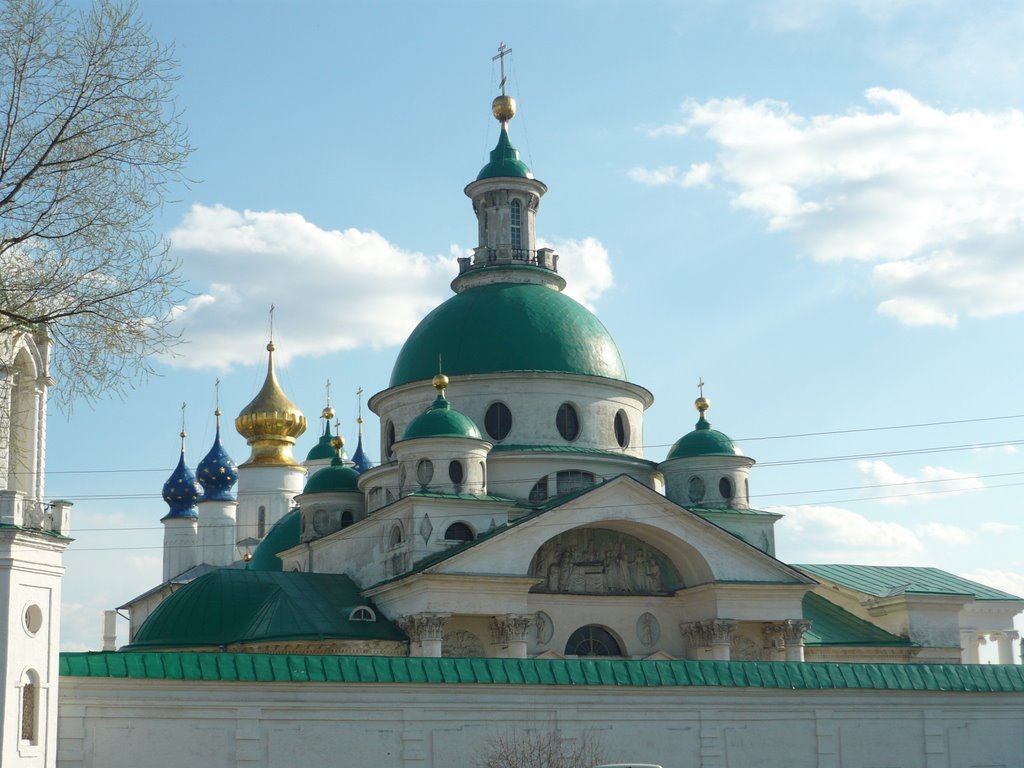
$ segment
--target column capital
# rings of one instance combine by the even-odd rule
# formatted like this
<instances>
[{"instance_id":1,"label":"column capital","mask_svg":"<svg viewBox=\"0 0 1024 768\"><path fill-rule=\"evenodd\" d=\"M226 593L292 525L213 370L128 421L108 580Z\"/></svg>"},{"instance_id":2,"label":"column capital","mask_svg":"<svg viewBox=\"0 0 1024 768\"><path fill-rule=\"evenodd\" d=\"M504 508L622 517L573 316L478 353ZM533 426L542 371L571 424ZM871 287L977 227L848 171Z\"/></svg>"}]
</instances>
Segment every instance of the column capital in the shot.
<instances>
[{"instance_id":1,"label":"column capital","mask_svg":"<svg viewBox=\"0 0 1024 768\"><path fill-rule=\"evenodd\" d=\"M718 644L728 644L732 634L737 626L737 621L722 619L707 619L680 623L680 631L687 644L699 647L705 647Z\"/></svg>"},{"instance_id":2,"label":"column capital","mask_svg":"<svg viewBox=\"0 0 1024 768\"><path fill-rule=\"evenodd\" d=\"M489 623L491 641L496 644L506 645L512 642L525 642L529 631L535 620L535 614L526 615L512 614L504 614L491 617Z\"/></svg>"},{"instance_id":3,"label":"column capital","mask_svg":"<svg viewBox=\"0 0 1024 768\"><path fill-rule=\"evenodd\" d=\"M400 617L395 621L399 628L406 633L412 642L435 641L441 641L444 627L451 618L451 614L424 612Z\"/></svg>"},{"instance_id":4,"label":"column capital","mask_svg":"<svg viewBox=\"0 0 1024 768\"><path fill-rule=\"evenodd\" d=\"M782 622L782 628L785 644L788 646L803 645L803 639L804 635L811 627L812 622L807 620L790 619Z\"/></svg>"}]
</instances>

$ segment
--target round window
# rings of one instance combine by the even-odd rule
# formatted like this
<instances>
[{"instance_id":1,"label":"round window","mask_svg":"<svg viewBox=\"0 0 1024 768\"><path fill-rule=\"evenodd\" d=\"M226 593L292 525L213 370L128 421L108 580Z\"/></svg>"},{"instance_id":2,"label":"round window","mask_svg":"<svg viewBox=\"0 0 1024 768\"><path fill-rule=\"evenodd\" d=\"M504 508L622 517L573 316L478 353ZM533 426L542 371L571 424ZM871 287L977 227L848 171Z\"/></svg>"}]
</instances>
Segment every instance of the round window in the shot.
<instances>
[{"instance_id":1,"label":"round window","mask_svg":"<svg viewBox=\"0 0 1024 768\"><path fill-rule=\"evenodd\" d=\"M464 479L464 471L462 463L456 459L450 462L448 469L449 477L453 484L457 485L461 485Z\"/></svg>"},{"instance_id":2,"label":"round window","mask_svg":"<svg viewBox=\"0 0 1024 768\"><path fill-rule=\"evenodd\" d=\"M43 613L41 607L35 603L26 608L24 616L24 625L27 632L31 635L36 635L42 627L43 621Z\"/></svg>"},{"instance_id":3,"label":"round window","mask_svg":"<svg viewBox=\"0 0 1024 768\"><path fill-rule=\"evenodd\" d=\"M512 421L511 413L507 405L501 402L495 402L488 407L485 416L485 429L489 436L495 440L503 440L510 432Z\"/></svg>"},{"instance_id":4,"label":"round window","mask_svg":"<svg viewBox=\"0 0 1024 768\"><path fill-rule=\"evenodd\" d=\"M616 441L620 447L624 448L628 447L630 435L628 418L623 410L619 410L616 414L614 420L614 429Z\"/></svg>"},{"instance_id":5,"label":"round window","mask_svg":"<svg viewBox=\"0 0 1024 768\"><path fill-rule=\"evenodd\" d=\"M706 491L705 484L702 478L698 476L693 476L688 480L687 490L688 496L691 502L698 503L704 499Z\"/></svg>"},{"instance_id":6,"label":"round window","mask_svg":"<svg viewBox=\"0 0 1024 768\"><path fill-rule=\"evenodd\" d=\"M722 497L727 500L732 500L734 496L734 489L731 480L727 477L721 477L719 484L719 490Z\"/></svg>"},{"instance_id":7,"label":"round window","mask_svg":"<svg viewBox=\"0 0 1024 768\"><path fill-rule=\"evenodd\" d=\"M416 471L417 479L420 485L425 486L430 482L433 476L433 463L428 459L422 459L417 463Z\"/></svg>"},{"instance_id":8,"label":"round window","mask_svg":"<svg viewBox=\"0 0 1024 768\"><path fill-rule=\"evenodd\" d=\"M574 406L569 403L563 403L559 408L556 415L556 425L559 432L564 439L568 441L573 441L578 437L580 429L578 414Z\"/></svg>"}]
</instances>

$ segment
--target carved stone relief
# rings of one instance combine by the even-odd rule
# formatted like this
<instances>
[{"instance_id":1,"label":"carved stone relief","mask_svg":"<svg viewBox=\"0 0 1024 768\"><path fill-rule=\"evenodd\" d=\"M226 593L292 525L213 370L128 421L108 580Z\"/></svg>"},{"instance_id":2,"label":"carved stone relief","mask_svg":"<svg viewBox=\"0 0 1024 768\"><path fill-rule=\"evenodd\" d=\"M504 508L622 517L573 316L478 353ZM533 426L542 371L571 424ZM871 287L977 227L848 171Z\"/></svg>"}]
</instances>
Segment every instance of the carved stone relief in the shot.
<instances>
[{"instance_id":1,"label":"carved stone relief","mask_svg":"<svg viewBox=\"0 0 1024 768\"><path fill-rule=\"evenodd\" d=\"M484 646L480 639L472 632L465 630L456 630L443 634L442 643L442 657L480 658L484 656Z\"/></svg>"},{"instance_id":2,"label":"carved stone relief","mask_svg":"<svg viewBox=\"0 0 1024 768\"><path fill-rule=\"evenodd\" d=\"M545 543L534 556L529 571L530 575L543 578L544 582L533 588L533 592L582 594L662 594L672 592L682 587L682 581L677 570L665 555L637 538L611 530L586 528L568 531Z\"/></svg>"},{"instance_id":3,"label":"carved stone relief","mask_svg":"<svg viewBox=\"0 0 1024 768\"><path fill-rule=\"evenodd\" d=\"M544 611L538 611L535 618L536 636L536 640L539 645L546 645L552 640L554 630L553 622L550 616Z\"/></svg>"},{"instance_id":4,"label":"carved stone relief","mask_svg":"<svg viewBox=\"0 0 1024 768\"><path fill-rule=\"evenodd\" d=\"M636 635L641 644L648 647L657 643L660 638L660 625L656 617L651 612L645 612L637 619L636 626Z\"/></svg>"}]
</instances>

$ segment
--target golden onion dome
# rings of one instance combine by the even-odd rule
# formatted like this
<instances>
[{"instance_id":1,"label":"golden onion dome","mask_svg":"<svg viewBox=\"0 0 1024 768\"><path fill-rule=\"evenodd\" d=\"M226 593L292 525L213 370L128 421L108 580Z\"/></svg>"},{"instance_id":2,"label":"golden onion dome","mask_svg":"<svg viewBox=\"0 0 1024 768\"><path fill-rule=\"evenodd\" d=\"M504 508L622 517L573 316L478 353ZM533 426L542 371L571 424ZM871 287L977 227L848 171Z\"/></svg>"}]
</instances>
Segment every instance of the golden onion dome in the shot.
<instances>
[{"instance_id":1,"label":"golden onion dome","mask_svg":"<svg viewBox=\"0 0 1024 768\"><path fill-rule=\"evenodd\" d=\"M274 343L270 342L267 346L269 357L266 379L259 393L239 414L235 420L236 429L252 448L251 456L245 464L299 466L292 455L291 449L297 439L306 429L306 418L296 405L283 392L276 379L273 363Z\"/></svg>"}]
</instances>

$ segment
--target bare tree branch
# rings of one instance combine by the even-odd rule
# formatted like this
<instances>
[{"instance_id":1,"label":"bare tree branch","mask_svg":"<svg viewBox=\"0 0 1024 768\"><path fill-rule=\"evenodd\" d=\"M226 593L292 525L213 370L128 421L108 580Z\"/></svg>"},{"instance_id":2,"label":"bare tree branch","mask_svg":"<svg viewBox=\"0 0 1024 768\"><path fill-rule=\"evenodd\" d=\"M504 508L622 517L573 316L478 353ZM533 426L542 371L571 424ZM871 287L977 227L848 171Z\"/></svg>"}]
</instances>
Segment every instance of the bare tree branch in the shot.
<instances>
[{"instance_id":1,"label":"bare tree branch","mask_svg":"<svg viewBox=\"0 0 1024 768\"><path fill-rule=\"evenodd\" d=\"M151 355L172 349L178 340L168 327L182 286L177 263L169 257L168 244L152 232L152 220L174 183L184 181L183 169L192 149L172 94L177 71L172 49L155 42L132 2L97 0L86 12L69 9L63 0L6 0L0 7L0 264L0 331L28 330L47 333L53 344L52 373L58 381L56 400L67 409L76 398L87 401L124 391L150 372Z\"/></svg>"}]
</instances>

